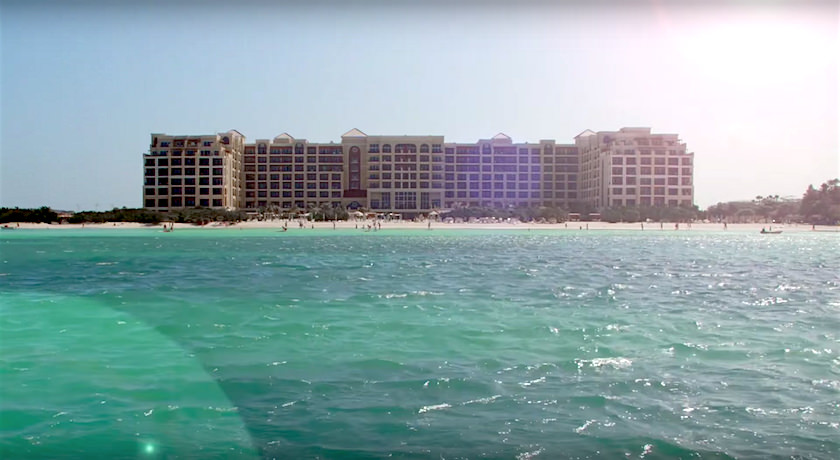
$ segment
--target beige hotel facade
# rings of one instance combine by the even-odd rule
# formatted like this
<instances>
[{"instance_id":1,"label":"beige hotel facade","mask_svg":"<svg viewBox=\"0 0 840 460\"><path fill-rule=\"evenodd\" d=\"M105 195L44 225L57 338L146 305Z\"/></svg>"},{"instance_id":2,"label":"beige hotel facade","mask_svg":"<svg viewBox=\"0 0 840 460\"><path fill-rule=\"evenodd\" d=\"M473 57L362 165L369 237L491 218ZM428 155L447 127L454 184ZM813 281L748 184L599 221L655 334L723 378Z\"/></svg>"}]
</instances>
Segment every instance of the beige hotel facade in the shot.
<instances>
[{"instance_id":1,"label":"beige hotel facade","mask_svg":"<svg viewBox=\"0 0 840 460\"><path fill-rule=\"evenodd\" d=\"M648 128L623 128L618 131L583 131L568 145L549 140L519 144L503 133L474 143L450 143L441 136L368 135L355 128L343 134L340 142L317 143L283 134L276 137L246 142L245 136L235 130L211 135L178 135L152 134L149 152L144 155L144 208L163 211L200 207L253 211L271 209L279 211L325 205L400 213L408 217L437 210L468 206L474 207L547 206L573 210L621 206L693 206L693 155L675 134L655 134Z\"/></svg>"}]
</instances>

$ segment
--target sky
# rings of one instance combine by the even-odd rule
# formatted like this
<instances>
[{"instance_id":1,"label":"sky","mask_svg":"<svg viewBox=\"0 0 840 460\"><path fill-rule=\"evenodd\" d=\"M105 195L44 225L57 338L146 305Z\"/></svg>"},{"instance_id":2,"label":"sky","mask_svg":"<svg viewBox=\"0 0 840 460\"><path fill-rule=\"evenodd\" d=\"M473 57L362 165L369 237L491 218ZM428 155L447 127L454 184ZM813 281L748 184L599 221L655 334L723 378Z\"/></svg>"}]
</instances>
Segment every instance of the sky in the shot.
<instances>
[{"instance_id":1,"label":"sky","mask_svg":"<svg viewBox=\"0 0 840 460\"><path fill-rule=\"evenodd\" d=\"M678 1L646 0L573 2L468 0L461 2L410 0L200 2L196 1L0 0L0 206L38 207L43 205L62 210L97 210L142 206L142 155L149 150L150 133L207 134L237 129L250 140L270 138L282 133L317 142L340 141L341 134L355 127L369 134L444 135L447 142L474 142L503 132L519 143L551 139L568 144L583 130L608 131L641 125L662 133L677 133L695 155L695 203L702 208L723 201L750 199L758 195L801 196L807 187L840 176L840 7L836 1Z\"/></svg>"}]
</instances>

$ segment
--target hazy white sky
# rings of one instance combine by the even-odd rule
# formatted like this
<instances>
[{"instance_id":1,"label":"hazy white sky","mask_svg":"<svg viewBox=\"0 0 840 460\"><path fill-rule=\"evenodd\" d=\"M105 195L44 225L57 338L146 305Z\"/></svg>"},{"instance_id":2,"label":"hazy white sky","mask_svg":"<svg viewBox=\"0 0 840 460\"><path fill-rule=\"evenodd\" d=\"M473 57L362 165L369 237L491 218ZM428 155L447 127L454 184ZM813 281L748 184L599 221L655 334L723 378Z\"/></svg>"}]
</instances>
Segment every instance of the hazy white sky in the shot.
<instances>
[{"instance_id":1,"label":"hazy white sky","mask_svg":"<svg viewBox=\"0 0 840 460\"><path fill-rule=\"evenodd\" d=\"M142 154L148 150L149 133L200 134L237 129L251 139L272 137L283 132L315 141L339 141L342 133L355 127L369 134L437 134L451 141L470 142L504 132L518 142L552 139L569 143L582 130L615 130L625 126L651 126L655 132L678 133L695 155L696 203L704 208L717 202L771 194L800 196L807 186L840 176L840 74L840 8L837 1L703 2L642 1L581 3L468 1L452 7L448 2L198 2L0 1L0 205L81 210L142 206Z\"/></svg>"}]
</instances>

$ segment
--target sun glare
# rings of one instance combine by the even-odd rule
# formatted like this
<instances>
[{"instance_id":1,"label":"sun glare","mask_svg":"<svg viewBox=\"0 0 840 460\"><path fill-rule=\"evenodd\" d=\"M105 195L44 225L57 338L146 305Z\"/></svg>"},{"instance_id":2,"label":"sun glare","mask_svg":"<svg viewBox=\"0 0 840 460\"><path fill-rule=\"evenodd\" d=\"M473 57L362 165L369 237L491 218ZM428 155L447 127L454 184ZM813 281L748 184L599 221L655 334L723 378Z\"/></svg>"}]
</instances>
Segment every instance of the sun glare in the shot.
<instances>
[{"instance_id":1,"label":"sun glare","mask_svg":"<svg viewBox=\"0 0 840 460\"><path fill-rule=\"evenodd\" d=\"M803 23L778 19L768 20L753 20L725 21L704 24L694 29L684 30L675 41L679 53L690 68L713 80L735 83L758 84L769 81L777 83L796 80L799 76L821 70L835 58L826 54L832 46L830 37L823 36Z\"/></svg>"}]
</instances>

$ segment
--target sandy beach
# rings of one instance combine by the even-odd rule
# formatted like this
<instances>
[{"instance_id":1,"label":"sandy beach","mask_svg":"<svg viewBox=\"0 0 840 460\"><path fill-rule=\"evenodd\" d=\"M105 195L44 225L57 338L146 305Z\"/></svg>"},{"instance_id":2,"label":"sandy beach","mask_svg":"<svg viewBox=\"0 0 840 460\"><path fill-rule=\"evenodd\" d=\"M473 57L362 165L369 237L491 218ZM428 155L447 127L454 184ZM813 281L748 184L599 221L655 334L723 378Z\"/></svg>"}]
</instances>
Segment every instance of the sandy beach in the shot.
<instances>
[{"instance_id":1,"label":"sandy beach","mask_svg":"<svg viewBox=\"0 0 840 460\"><path fill-rule=\"evenodd\" d=\"M437 229L454 230L553 230L561 232L582 231L653 231L684 232L688 231L717 232L759 232L764 229L780 230L784 233L821 232L840 232L840 227L832 226L813 226L806 224L771 225L758 223L732 224L712 223L677 224L673 223L619 223L597 222L571 222L555 224L531 223L516 222L472 223L419 222L398 220L396 221L380 221L381 226L378 230L400 229L433 230ZM183 223L174 223L174 230L185 229L199 229L216 230L237 228L242 229L282 229L285 225L288 232L298 232L310 229L357 229L362 232L368 225L374 225L372 220L325 222L315 222L291 220L254 221L232 224L214 223L201 226ZM38 229L61 230L86 228L91 229L126 229L163 228L163 223L155 225L124 222L114 223L84 224L9 223L7 227L18 229Z\"/></svg>"}]
</instances>

